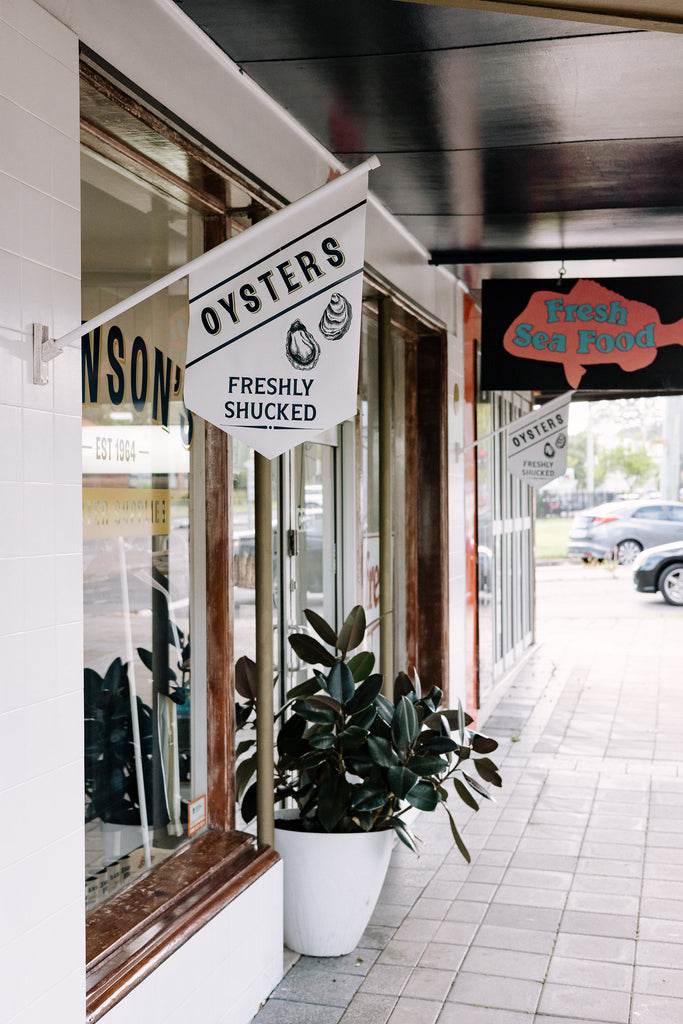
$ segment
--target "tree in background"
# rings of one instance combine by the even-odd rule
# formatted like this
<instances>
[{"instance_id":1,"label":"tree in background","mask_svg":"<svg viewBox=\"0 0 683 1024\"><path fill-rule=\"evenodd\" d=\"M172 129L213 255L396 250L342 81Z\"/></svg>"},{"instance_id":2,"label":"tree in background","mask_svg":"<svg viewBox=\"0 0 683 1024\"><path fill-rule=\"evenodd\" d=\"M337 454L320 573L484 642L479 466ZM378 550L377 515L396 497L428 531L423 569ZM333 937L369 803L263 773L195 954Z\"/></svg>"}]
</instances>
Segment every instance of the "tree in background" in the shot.
<instances>
[{"instance_id":1,"label":"tree in background","mask_svg":"<svg viewBox=\"0 0 683 1024\"><path fill-rule=\"evenodd\" d=\"M587 460L587 436L585 431L569 436L567 451L567 466L574 470L574 478L576 482L578 490L585 490L587 481L587 472L586 468Z\"/></svg>"},{"instance_id":2,"label":"tree in background","mask_svg":"<svg viewBox=\"0 0 683 1024\"><path fill-rule=\"evenodd\" d=\"M657 475L658 467L656 461L648 455L645 446L642 442L639 446L629 447L618 445L609 449L603 449L598 456L595 469L595 480L596 486L602 485L610 472L620 472L625 478L627 491L632 491L640 489L647 485Z\"/></svg>"}]
</instances>

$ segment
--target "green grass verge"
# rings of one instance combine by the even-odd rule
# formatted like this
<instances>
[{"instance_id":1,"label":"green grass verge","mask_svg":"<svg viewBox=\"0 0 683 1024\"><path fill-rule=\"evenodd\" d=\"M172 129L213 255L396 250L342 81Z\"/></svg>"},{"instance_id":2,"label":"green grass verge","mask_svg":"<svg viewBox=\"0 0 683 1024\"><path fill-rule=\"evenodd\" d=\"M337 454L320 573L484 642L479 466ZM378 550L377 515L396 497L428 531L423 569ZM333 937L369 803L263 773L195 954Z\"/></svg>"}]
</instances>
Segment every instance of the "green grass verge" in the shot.
<instances>
[{"instance_id":1,"label":"green grass verge","mask_svg":"<svg viewBox=\"0 0 683 1024\"><path fill-rule=\"evenodd\" d=\"M535 524L535 553L537 559L550 558L567 558L567 550L568 536L574 516L567 517L537 518Z\"/></svg>"}]
</instances>

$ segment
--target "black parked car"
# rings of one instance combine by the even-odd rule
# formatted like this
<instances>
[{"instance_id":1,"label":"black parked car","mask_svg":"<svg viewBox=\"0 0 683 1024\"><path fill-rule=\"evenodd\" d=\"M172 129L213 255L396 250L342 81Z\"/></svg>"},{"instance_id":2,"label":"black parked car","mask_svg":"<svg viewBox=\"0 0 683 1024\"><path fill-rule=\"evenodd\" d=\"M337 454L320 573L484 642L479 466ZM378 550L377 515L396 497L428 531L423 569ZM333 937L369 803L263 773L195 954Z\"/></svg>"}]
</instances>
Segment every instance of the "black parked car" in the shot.
<instances>
[{"instance_id":1,"label":"black parked car","mask_svg":"<svg viewBox=\"0 0 683 1024\"><path fill-rule=\"evenodd\" d=\"M635 587L639 591L647 593L661 592L665 600L672 605L683 606L683 541L648 548L639 554L633 563L633 578Z\"/></svg>"}]
</instances>

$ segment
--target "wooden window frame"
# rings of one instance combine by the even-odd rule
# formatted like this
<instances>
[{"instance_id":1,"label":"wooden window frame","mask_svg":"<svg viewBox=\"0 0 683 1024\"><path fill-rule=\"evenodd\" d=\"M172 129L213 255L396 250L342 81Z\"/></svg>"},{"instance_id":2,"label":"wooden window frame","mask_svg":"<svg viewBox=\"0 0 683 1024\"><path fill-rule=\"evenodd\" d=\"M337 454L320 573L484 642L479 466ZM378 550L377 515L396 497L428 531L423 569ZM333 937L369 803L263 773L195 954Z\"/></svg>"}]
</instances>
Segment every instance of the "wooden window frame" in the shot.
<instances>
[{"instance_id":1,"label":"wooden window frame","mask_svg":"<svg viewBox=\"0 0 683 1024\"><path fill-rule=\"evenodd\" d=\"M207 779L207 830L87 914L86 919L86 1021L95 1023L202 927L279 860L273 849L257 842L252 835L235 831L233 598L232 527L232 447L226 433L207 423L204 432L206 549ZM187 186L187 204L204 210L205 250L228 237L230 210L221 208L215 193L205 196L160 165L155 164L89 123L82 125L87 144L96 139L98 152L111 148L124 167L136 166L142 177L177 196ZM102 91L129 112L133 111L150 131L157 131L162 122L102 78ZM91 66L82 65L82 77L91 85L99 80ZM199 150L186 143L196 166ZM176 144L186 144L178 134L167 129ZM215 173L216 161L207 164Z\"/></svg>"}]
</instances>

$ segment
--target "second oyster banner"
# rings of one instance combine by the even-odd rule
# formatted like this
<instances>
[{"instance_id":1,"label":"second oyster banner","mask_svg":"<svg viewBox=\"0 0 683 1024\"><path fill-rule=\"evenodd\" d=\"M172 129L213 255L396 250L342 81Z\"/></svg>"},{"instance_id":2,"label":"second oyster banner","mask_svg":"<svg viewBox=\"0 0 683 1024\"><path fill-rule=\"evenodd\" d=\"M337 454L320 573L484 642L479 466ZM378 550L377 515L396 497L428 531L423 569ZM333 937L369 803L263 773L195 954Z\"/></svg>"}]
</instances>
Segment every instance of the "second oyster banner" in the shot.
<instances>
[{"instance_id":1,"label":"second oyster banner","mask_svg":"<svg viewBox=\"0 0 683 1024\"><path fill-rule=\"evenodd\" d=\"M190 275L190 317L185 378L185 402L188 407L270 459L355 415L360 340L367 178L376 161L368 161L246 231L224 246L219 261Z\"/></svg>"}]
</instances>

